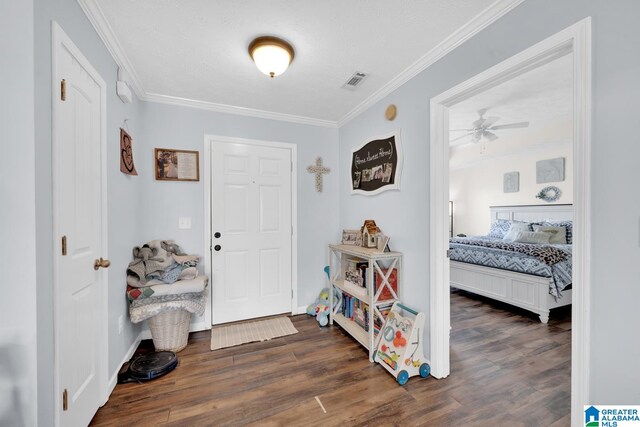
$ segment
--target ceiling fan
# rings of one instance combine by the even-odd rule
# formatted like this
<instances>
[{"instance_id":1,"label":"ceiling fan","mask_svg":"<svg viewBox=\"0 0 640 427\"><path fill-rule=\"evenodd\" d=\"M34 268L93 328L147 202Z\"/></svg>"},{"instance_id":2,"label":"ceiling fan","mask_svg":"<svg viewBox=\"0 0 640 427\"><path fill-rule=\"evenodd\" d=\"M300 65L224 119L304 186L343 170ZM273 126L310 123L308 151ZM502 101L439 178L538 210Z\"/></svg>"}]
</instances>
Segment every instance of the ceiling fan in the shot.
<instances>
[{"instance_id":1,"label":"ceiling fan","mask_svg":"<svg viewBox=\"0 0 640 427\"><path fill-rule=\"evenodd\" d=\"M472 123L472 127L468 129L453 129L450 131L464 131L468 133L451 140L451 142L470 136L472 137L472 142L477 143L484 139L490 142L498 139L498 136L494 133L492 131L503 129L523 128L529 126L529 122L520 122L501 125L493 125L501 118L494 116L484 117L489 108L486 108L478 110L479 118Z\"/></svg>"}]
</instances>

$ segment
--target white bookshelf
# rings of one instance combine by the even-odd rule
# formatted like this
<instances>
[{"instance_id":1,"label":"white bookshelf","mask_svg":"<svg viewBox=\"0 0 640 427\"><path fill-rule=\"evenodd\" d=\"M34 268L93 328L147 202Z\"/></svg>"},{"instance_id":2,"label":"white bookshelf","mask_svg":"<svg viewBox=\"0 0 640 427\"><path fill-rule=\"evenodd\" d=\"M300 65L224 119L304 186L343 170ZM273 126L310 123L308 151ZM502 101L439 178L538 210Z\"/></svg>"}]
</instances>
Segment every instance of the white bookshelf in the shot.
<instances>
[{"instance_id":1,"label":"white bookshelf","mask_svg":"<svg viewBox=\"0 0 640 427\"><path fill-rule=\"evenodd\" d=\"M329 245L330 271L330 306L335 308L330 311L330 324L338 324L357 341L369 351L369 362L373 362L375 347L374 319L376 311L379 316L383 316L377 308L382 304L387 304L389 300L380 301L380 296L382 289L386 288L390 290L393 300L398 300L401 287L402 261L402 252L383 252L373 249L349 245ZM344 292L367 304L369 308L367 315L368 319L369 330L367 331L357 323L343 315L340 307L334 307L334 293L335 289L340 296ZM345 280L345 272L352 261L361 262L367 262L366 279L366 287L362 287ZM397 293L393 291L388 279L384 274L383 269L390 275L392 270L396 268ZM381 284L374 295L374 270L380 278Z\"/></svg>"}]
</instances>

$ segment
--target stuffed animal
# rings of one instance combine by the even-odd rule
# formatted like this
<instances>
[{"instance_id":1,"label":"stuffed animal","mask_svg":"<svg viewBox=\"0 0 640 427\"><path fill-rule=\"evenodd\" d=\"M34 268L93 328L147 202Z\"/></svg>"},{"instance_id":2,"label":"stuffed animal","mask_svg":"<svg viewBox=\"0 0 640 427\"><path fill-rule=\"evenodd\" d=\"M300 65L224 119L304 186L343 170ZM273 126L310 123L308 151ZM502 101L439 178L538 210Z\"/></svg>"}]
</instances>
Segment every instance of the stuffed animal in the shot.
<instances>
[{"instance_id":1,"label":"stuffed animal","mask_svg":"<svg viewBox=\"0 0 640 427\"><path fill-rule=\"evenodd\" d=\"M151 248L146 244L141 247L137 246L133 248L133 257L136 258L141 259L145 261L152 260L157 260L155 258L157 254L157 249Z\"/></svg>"},{"instance_id":2,"label":"stuffed animal","mask_svg":"<svg viewBox=\"0 0 640 427\"><path fill-rule=\"evenodd\" d=\"M315 316L320 326L325 326L328 324L329 320L330 305L329 298L329 288L324 288L320 293L318 297L315 302L307 307L307 315Z\"/></svg>"}]
</instances>

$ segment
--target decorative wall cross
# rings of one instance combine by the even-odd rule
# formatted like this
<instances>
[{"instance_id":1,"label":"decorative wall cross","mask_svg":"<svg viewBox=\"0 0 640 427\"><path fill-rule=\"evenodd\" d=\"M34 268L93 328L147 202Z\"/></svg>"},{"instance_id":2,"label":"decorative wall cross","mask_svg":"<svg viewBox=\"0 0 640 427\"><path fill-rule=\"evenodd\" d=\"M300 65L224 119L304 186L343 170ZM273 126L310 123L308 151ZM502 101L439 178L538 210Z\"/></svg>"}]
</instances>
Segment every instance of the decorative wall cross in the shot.
<instances>
[{"instance_id":1,"label":"decorative wall cross","mask_svg":"<svg viewBox=\"0 0 640 427\"><path fill-rule=\"evenodd\" d=\"M322 192L323 186L323 179L322 175L330 173L330 168L324 167L322 163L322 157L317 157L315 166L308 166L307 171L310 173L315 173L315 177L316 191L318 192Z\"/></svg>"}]
</instances>

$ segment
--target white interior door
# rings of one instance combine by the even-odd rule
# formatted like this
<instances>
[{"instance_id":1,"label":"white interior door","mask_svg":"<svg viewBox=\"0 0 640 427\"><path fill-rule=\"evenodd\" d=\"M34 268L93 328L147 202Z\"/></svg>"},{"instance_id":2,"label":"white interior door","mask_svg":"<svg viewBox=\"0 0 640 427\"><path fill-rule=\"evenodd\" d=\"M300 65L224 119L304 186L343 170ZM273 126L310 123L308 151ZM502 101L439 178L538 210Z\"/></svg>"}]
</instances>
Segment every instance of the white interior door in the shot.
<instances>
[{"instance_id":1,"label":"white interior door","mask_svg":"<svg viewBox=\"0 0 640 427\"><path fill-rule=\"evenodd\" d=\"M104 124L104 82L59 27L54 24L54 134L53 157L55 236L56 303L55 312L56 380L58 424L64 426L86 426L105 399L106 355L106 303L105 292L107 263L103 263L102 268L94 269L95 260L105 256L103 238L106 222L103 214L107 207L103 206L104 184L103 179L102 144Z\"/></svg>"},{"instance_id":2,"label":"white interior door","mask_svg":"<svg viewBox=\"0 0 640 427\"><path fill-rule=\"evenodd\" d=\"M292 157L290 149L269 146L213 141L211 154L212 186L211 204L212 218L212 280L213 304L212 323L216 324L291 312L292 290Z\"/></svg>"}]
</instances>

